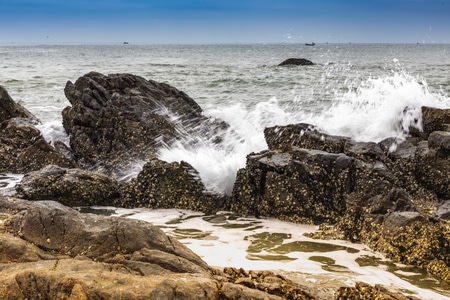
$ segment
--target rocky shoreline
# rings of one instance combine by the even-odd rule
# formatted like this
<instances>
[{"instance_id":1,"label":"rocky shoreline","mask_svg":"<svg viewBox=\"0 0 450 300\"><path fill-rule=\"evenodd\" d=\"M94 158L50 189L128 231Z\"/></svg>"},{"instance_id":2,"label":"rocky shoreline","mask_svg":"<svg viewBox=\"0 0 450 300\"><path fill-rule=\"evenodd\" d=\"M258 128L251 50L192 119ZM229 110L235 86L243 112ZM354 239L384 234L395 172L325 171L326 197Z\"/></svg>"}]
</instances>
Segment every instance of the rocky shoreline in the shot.
<instances>
[{"instance_id":1,"label":"rocky shoreline","mask_svg":"<svg viewBox=\"0 0 450 300\"><path fill-rule=\"evenodd\" d=\"M402 128L411 134L406 140L392 138L376 143L357 142L347 137L327 135L311 124L296 124L266 128L264 133L269 148L259 153L249 153L245 168L238 171L232 195L217 195L207 192L195 169L186 162L168 163L157 158L158 148L178 141L187 133L220 145L229 126L225 122L205 117L200 106L187 95L173 87L129 74L106 75L91 72L66 85L65 93L71 105L62 112L64 128L70 136L70 146L61 142L47 143L35 126L40 121L10 98L6 90L0 87L0 172L26 174L16 188L16 197L0 197L1 243L0 260L0 290L7 292L3 299L50 298L144 298L153 297L213 299L279 299L319 299L317 291L298 285L276 274L232 269L217 270L210 267L184 246L147 223L81 214L68 207L106 205L122 207L180 208L211 213L221 210L230 210L246 215L275 217L281 220L320 225L321 231L313 237L330 239L337 238L364 243L395 261L424 268L439 281L450 283L450 109L422 107L422 118L416 127ZM359 282L356 287L343 287L330 296L336 299L357 299L370 296L381 299L413 299ZM130 182L119 182L122 170L133 160L147 161L139 175Z\"/></svg>"}]
</instances>

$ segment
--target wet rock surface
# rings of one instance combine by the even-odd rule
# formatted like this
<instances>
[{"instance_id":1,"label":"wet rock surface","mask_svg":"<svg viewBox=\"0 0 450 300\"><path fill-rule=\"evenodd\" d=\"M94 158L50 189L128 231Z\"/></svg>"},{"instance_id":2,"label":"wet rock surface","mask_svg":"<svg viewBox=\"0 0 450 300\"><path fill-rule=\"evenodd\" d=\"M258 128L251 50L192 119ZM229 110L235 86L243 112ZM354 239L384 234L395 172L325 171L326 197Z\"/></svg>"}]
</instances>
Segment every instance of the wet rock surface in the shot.
<instances>
[{"instance_id":1,"label":"wet rock surface","mask_svg":"<svg viewBox=\"0 0 450 300\"><path fill-rule=\"evenodd\" d=\"M65 88L65 93L72 106L65 108L62 114L64 128L70 136L70 145L77 160L84 168L101 168L104 172L113 174L122 168L127 167L131 160L147 160L155 156L156 150L163 145L171 144L176 138L180 138L187 134L201 135L205 138L217 139L217 135L221 135L221 130L227 127L225 123L209 119L202 115L202 109L196 102L183 92L165 83L160 83L130 74L118 74L105 76L99 73L91 72L81 77L74 83L69 81Z\"/></svg>"}]
</instances>

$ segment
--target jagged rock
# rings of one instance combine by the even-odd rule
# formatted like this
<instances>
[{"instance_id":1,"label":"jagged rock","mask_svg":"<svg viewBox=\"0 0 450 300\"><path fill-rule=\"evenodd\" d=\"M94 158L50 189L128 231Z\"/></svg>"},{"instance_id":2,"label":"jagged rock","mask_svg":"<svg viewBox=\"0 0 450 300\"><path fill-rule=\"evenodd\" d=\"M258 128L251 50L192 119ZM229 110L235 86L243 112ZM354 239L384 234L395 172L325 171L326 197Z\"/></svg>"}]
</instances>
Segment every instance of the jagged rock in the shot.
<instances>
[{"instance_id":1,"label":"jagged rock","mask_svg":"<svg viewBox=\"0 0 450 300\"><path fill-rule=\"evenodd\" d=\"M206 212L216 211L219 207L221 203L219 197L207 193L203 184L200 179L197 171L189 164L183 161L170 163L154 158L145 164L142 171L138 175L136 179L134 179L122 189L120 202L116 204L123 207L173 208L180 208Z\"/></svg>"},{"instance_id":2,"label":"jagged rock","mask_svg":"<svg viewBox=\"0 0 450 300\"><path fill-rule=\"evenodd\" d=\"M299 124L282 127L274 127L265 129L265 136L270 150L248 156L246 168L239 170L234 188L231 209L244 213L256 215L265 215L295 222L335 222L346 210L346 196L355 193L366 199L379 194L385 194L389 192L396 182L396 177L385 164L386 155L376 143L359 143L345 137L330 136L319 132L308 124Z\"/></svg>"},{"instance_id":3,"label":"jagged rock","mask_svg":"<svg viewBox=\"0 0 450 300\"><path fill-rule=\"evenodd\" d=\"M46 142L39 130L35 127L36 121L32 119L17 118L13 118L0 123L0 155L2 158L0 161L0 172L21 173L37 170L49 164L54 164L63 167L73 167L74 163Z\"/></svg>"},{"instance_id":4,"label":"jagged rock","mask_svg":"<svg viewBox=\"0 0 450 300\"><path fill-rule=\"evenodd\" d=\"M442 109L431 107L424 106L421 108L422 112L423 131L422 138L427 139L430 134L435 131L449 131L450 119L450 109Z\"/></svg>"},{"instance_id":5,"label":"jagged rock","mask_svg":"<svg viewBox=\"0 0 450 300\"><path fill-rule=\"evenodd\" d=\"M302 66L309 65L313 65L315 64L311 61L303 58L290 58L288 59L287 59L278 65L279 66L290 66L288 65L295 66Z\"/></svg>"},{"instance_id":6,"label":"jagged rock","mask_svg":"<svg viewBox=\"0 0 450 300\"><path fill-rule=\"evenodd\" d=\"M448 160L436 154L438 150L428 148L429 141L412 138L402 141L395 139L387 139L378 143L366 143L358 142L346 137L332 136L322 133L312 125L304 124L295 124L286 126L267 127L264 133L270 150L248 155L246 167L238 171L230 207L234 210L246 214L263 215L296 222L312 222L321 224L322 232L310 236L319 238L330 237L341 238L364 243L388 256L395 261L425 267L431 260L438 259L449 265L450 241L450 224L440 217L430 218L431 212L435 211L440 199L449 199L450 174ZM446 136L433 134L431 144L436 148L445 149L444 142Z\"/></svg>"},{"instance_id":7,"label":"jagged rock","mask_svg":"<svg viewBox=\"0 0 450 300\"><path fill-rule=\"evenodd\" d=\"M65 93L72 106L64 108L63 115L63 124L65 129L70 136L70 144L76 158L85 167L104 167L106 172L115 172L128 165L129 161L133 159L147 160L155 156L156 150L162 145L170 144L175 138L179 138L189 135L202 135L204 139L210 139L220 140L217 136L221 134L223 129L227 127L226 123L206 118L198 104L183 92L165 83L159 83L129 74L119 74L106 76L99 73L91 72L79 78L74 84L69 81L66 86Z\"/></svg>"},{"instance_id":8,"label":"jagged rock","mask_svg":"<svg viewBox=\"0 0 450 300\"><path fill-rule=\"evenodd\" d=\"M10 96L4 87L0 86L0 123L4 121L8 120L12 118L25 118L30 119L38 123L38 119L22 106L14 101Z\"/></svg>"},{"instance_id":9,"label":"jagged rock","mask_svg":"<svg viewBox=\"0 0 450 300\"><path fill-rule=\"evenodd\" d=\"M16 190L23 199L36 200L46 200L50 199L71 207L78 206L105 205L113 205L114 201L119 197L119 185L115 180L100 174L78 169L66 169L53 165L49 165L40 170L25 174L21 182L16 186Z\"/></svg>"}]
</instances>

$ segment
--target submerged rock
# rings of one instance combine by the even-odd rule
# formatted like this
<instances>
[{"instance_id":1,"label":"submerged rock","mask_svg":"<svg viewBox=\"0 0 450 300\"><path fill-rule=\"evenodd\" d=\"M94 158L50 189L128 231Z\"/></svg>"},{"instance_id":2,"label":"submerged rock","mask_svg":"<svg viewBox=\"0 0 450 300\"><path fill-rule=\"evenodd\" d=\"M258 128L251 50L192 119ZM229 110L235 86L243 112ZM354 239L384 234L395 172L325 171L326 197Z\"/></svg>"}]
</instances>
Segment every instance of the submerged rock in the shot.
<instances>
[{"instance_id":1,"label":"submerged rock","mask_svg":"<svg viewBox=\"0 0 450 300\"><path fill-rule=\"evenodd\" d=\"M21 197L30 200L45 200L50 199L71 207L78 206L107 205L113 205L115 201L119 196L119 184L113 179L101 174L78 169L66 169L53 165L49 165L40 170L25 174L21 182L16 186L16 190Z\"/></svg>"},{"instance_id":2,"label":"submerged rock","mask_svg":"<svg viewBox=\"0 0 450 300\"><path fill-rule=\"evenodd\" d=\"M283 62L278 65L279 66L302 66L309 65L313 65L315 64L311 61L303 58L290 58L283 61Z\"/></svg>"},{"instance_id":3,"label":"submerged rock","mask_svg":"<svg viewBox=\"0 0 450 300\"><path fill-rule=\"evenodd\" d=\"M70 136L70 144L76 158L81 165L85 167L105 168L103 171L113 173L127 166L131 159L147 160L155 156L155 152L160 146L170 144L175 138L183 138L187 135L201 136L205 139L215 139L227 125L223 122L216 121L203 116L201 107L185 93L165 83L160 83L130 74L119 74L106 76L95 72L91 72L79 78L74 84L69 81L65 88L65 93L72 106L65 108L63 112L63 124L65 129Z\"/></svg>"}]
</instances>

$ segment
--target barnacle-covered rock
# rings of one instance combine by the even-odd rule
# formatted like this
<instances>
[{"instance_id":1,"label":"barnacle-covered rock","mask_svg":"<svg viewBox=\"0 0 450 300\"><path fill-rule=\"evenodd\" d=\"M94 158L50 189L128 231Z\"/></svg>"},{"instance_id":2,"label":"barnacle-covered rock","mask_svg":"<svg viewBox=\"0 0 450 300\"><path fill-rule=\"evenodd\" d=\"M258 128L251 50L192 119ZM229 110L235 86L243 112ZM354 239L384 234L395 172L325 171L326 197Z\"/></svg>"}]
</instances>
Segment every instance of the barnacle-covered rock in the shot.
<instances>
[{"instance_id":1,"label":"barnacle-covered rock","mask_svg":"<svg viewBox=\"0 0 450 300\"><path fill-rule=\"evenodd\" d=\"M37 124L35 120L22 118L13 118L0 123L0 172L21 173L37 170L49 164L54 164L63 167L72 167L76 164L71 160L67 158L59 151L48 143L42 136L40 132L35 126Z\"/></svg>"},{"instance_id":2,"label":"barnacle-covered rock","mask_svg":"<svg viewBox=\"0 0 450 300\"><path fill-rule=\"evenodd\" d=\"M25 174L21 182L16 186L16 190L21 197L30 200L45 200L50 199L71 207L78 206L105 205L112 205L119 196L119 185L117 181L104 175L79 169L68 169L53 165L49 165L40 170Z\"/></svg>"},{"instance_id":3,"label":"barnacle-covered rock","mask_svg":"<svg viewBox=\"0 0 450 300\"><path fill-rule=\"evenodd\" d=\"M270 216L294 222L305 222L312 223L329 222L334 223L346 212L346 196L355 192L366 198L382 193L387 193L393 186L394 176L386 166L380 161L366 162L341 153L331 153L318 150L311 150L303 149L292 146L290 151L270 150L248 156L246 168L238 172L231 202L231 209L246 214Z\"/></svg>"},{"instance_id":4,"label":"barnacle-covered rock","mask_svg":"<svg viewBox=\"0 0 450 300\"><path fill-rule=\"evenodd\" d=\"M412 296L406 296L400 293L396 293L388 291L387 289L379 285L372 286L368 284L360 282L356 282L355 287L342 287L335 293L334 298L336 300L359 299L373 299L396 300L419 300L419 298Z\"/></svg>"},{"instance_id":5,"label":"barnacle-covered rock","mask_svg":"<svg viewBox=\"0 0 450 300\"><path fill-rule=\"evenodd\" d=\"M432 275L439 279L448 284L450 284L450 267L445 262L441 260L435 259L428 264L427 268L427 272Z\"/></svg>"},{"instance_id":6,"label":"barnacle-covered rock","mask_svg":"<svg viewBox=\"0 0 450 300\"><path fill-rule=\"evenodd\" d=\"M216 211L220 204L220 200L217 196L207 193L203 184L200 179L197 171L189 164L183 161L179 163L175 162L170 163L154 158L147 162L136 178L122 188L121 193L121 198L116 205L124 207L171 208L180 208L208 212Z\"/></svg>"},{"instance_id":7,"label":"barnacle-covered rock","mask_svg":"<svg viewBox=\"0 0 450 300\"><path fill-rule=\"evenodd\" d=\"M130 74L118 74L106 76L95 72L91 72L77 79L75 83L67 82L65 89L65 94L72 106L66 107L62 113L64 128L70 136L70 144L76 158L83 167L96 168L102 167L103 172L114 174L127 166L130 160L136 159L145 160L155 157L155 153L160 146L170 144L173 140L190 134L195 135L202 135L203 139L210 139L221 140L217 137L227 125L223 122L217 121L203 116L201 107L191 98L183 92L165 83L160 83Z\"/></svg>"},{"instance_id":8,"label":"barnacle-covered rock","mask_svg":"<svg viewBox=\"0 0 450 300\"><path fill-rule=\"evenodd\" d=\"M425 141L420 142L415 155L414 161L415 171L415 175L419 183L428 189L433 191L440 197L446 199L450 199L450 157L441 154L442 150L429 147L429 142Z\"/></svg>"},{"instance_id":9,"label":"barnacle-covered rock","mask_svg":"<svg viewBox=\"0 0 450 300\"><path fill-rule=\"evenodd\" d=\"M269 271L246 271L240 267L240 269L227 267L223 270L229 282L267 292L272 295L280 297L283 299L300 299L298 300L316 299L307 289L296 284L282 276Z\"/></svg>"}]
</instances>

